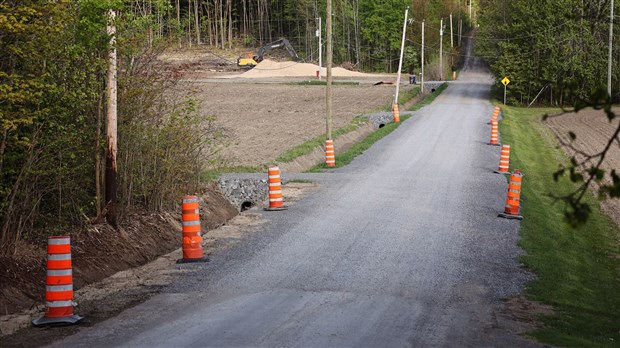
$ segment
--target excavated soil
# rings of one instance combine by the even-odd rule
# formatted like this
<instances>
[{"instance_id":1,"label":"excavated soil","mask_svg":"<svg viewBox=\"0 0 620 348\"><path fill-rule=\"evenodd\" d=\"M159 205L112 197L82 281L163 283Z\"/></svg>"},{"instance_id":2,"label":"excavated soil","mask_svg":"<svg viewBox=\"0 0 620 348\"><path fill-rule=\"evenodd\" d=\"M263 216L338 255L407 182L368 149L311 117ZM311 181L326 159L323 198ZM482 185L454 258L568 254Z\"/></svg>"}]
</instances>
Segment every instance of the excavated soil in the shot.
<instances>
[{"instance_id":1,"label":"excavated soil","mask_svg":"<svg viewBox=\"0 0 620 348\"><path fill-rule=\"evenodd\" d=\"M226 76L222 78L233 78L240 77L244 78L285 77L316 77L316 74L319 70L319 65L308 63L302 63L291 61L287 61L279 62L267 59L265 59L252 69L240 75ZM375 78L381 75L374 74L370 74L352 71L339 67L332 68L332 75L335 77L346 77ZM326 69L324 66L321 70L322 76L326 76Z\"/></svg>"},{"instance_id":2,"label":"excavated soil","mask_svg":"<svg viewBox=\"0 0 620 348\"><path fill-rule=\"evenodd\" d=\"M620 123L620 116L610 122L603 111L599 110L583 110L578 113L569 113L548 118L546 123L563 143L568 144L563 147L570 156L576 155L577 160L583 160L584 156L578 153L595 154L603 150L611 136ZM611 147L607 155L603 164L603 168L609 173L612 169L620 170L620 145L617 140ZM620 227L620 199L608 199L602 202L601 207L615 222ZM568 133L570 131L574 132L576 136L575 140L571 142ZM613 109L616 115L620 114L620 108Z\"/></svg>"},{"instance_id":3,"label":"excavated soil","mask_svg":"<svg viewBox=\"0 0 620 348\"><path fill-rule=\"evenodd\" d=\"M124 217L120 224L122 230L116 231L106 224L93 225L67 232L71 236L73 283L75 289L80 289L121 271L145 264L180 247L181 235L180 214L135 212ZM44 309L45 298L46 254L46 236L31 236L35 244L19 243L14 255L0 257L0 336L14 331L16 327L22 326ZM202 231L208 231L224 224L239 213L219 191L215 182L205 187L201 198ZM88 304L93 301L85 300L80 306L81 313L102 310ZM94 317L113 311L117 307L112 305L102 313L95 314ZM75 299L82 302L80 296Z\"/></svg>"}]
</instances>

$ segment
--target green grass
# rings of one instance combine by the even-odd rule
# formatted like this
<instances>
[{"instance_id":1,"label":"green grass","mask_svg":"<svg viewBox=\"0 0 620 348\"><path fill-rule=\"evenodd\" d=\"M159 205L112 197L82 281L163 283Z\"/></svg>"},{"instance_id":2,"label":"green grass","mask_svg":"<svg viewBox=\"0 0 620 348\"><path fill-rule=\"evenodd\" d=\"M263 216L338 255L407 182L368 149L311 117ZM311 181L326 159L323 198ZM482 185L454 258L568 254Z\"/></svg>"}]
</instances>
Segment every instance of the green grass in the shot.
<instances>
[{"instance_id":1,"label":"green grass","mask_svg":"<svg viewBox=\"0 0 620 348\"><path fill-rule=\"evenodd\" d=\"M530 299L553 305L555 314L540 317L541 328L528 334L544 343L561 346L578 347L620 347L620 253L618 227L605 215L600 212L598 203L592 194L585 198L594 210L586 224L577 228L571 228L564 220L562 203L553 200L552 196L559 196L575 190L576 186L564 177L555 183L552 174L561 163L568 163L568 158L559 147L553 134L540 121L543 113L551 113L558 110L502 107L504 119L500 124L501 142L511 145L511 169L519 168L524 172L522 196L523 200L521 213L524 217L520 230L521 238L520 245L527 253L519 260L538 277L527 285L526 296Z\"/></svg>"},{"instance_id":2,"label":"green grass","mask_svg":"<svg viewBox=\"0 0 620 348\"><path fill-rule=\"evenodd\" d=\"M294 82L287 83L287 85L293 85L312 86L323 86L327 85L325 80L306 80L308 81ZM350 86L359 85L359 82L353 81L333 81L332 84L337 86L340 85L345 85Z\"/></svg>"},{"instance_id":3,"label":"green grass","mask_svg":"<svg viewBox=\"0 0 620 348\"><path fill-rule=\"evenodd\" d=\"M275 162L280 163L286 163L291 162L297 158L312 152L316 147L322 147L326 139L326 135L321 135L296 146L282 153L276 158ZM368 118L362 116L358 116L352 120L352 122L334 131L332 137L335 139L340 136L355 130Z\"/></svg>"},{"instance_id":4,"label":"green grass","mask_svg":"<svg viewBox=\"0 0 620 348\"><path fill-rule=\"evenodd\" d=\"M212 168L207 170L202 173L202 181L209 181L218 180L221 174L230 173L250 173L267 172L267 166L258 167L242 166L220 166L222 167Z\"/></svg>"},{"instance_id":5,"label":"green grass","mask_svg":"<svg viewBox=\"0 0 620 348\"><path fill-rule=\"evenodd\" d=\"M416 111L423 107L428 105L434 101L448 86L448 83L444 83L438 87L435 91L431 93L425 98L420 102L407 109L407 111Z\"/></svg>"},{"instance_id":6,"label":"green grass","mask_svg":"<svg viewBox=\"0 0 620 348\"><path fill-rule=\"evenodd\" d=\"M414 86L407 88L403 88L399 94L398 103L400 105L402 105L408 102L417 96L420 92L420 87L418 86ZM378 111L392 111L392 105L393 97L391 102L387 104L381 109Z\"/></svg>"},{"instance_id":7,"label":"green grass","mask_svg":"<svg viewBox=\"0 0 620 348\"><path fill-rule=\"evenodd\" d=\"M370 134L363 140L349 148L347 151L340 153L336 152L335 160L336 162L336 168L344 166L348 164L356 157L371 147L377 141L386 136L399 127L401 123L412 117L408 115L402 115L400 123L390 123ZM309 169L307 172L321 172L332 167L328 167L324 162L316 165Z\"/></svg>"}]
</instances>

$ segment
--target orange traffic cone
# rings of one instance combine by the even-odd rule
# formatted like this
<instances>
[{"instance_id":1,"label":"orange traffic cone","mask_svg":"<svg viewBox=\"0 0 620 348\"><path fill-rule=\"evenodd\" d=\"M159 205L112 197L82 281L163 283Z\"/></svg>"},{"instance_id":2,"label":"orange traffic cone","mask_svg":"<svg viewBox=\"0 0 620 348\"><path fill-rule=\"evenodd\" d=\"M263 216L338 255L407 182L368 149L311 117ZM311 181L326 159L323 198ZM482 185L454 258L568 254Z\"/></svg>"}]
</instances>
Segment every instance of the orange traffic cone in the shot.
<instances>
[{"instance_id":1,"label":"orange traffic cone","mask_svg":"<svg viewBox=\"0 0 620 348\"><path fill-rule=\"evenodd\" d=\"M187 195L182 198L182 248L183 258L178 260L177 263L200 262L208 262L209 260L204 254L202 243L203 241L201 234L201 225L199 209L199 201L197 196L191 195Z\"/></svg>"},{"instance_id":2,"label":"orange traffic cone","mask_svg":"<svg viewBox=\"0 0 620 348\"><path fill-rule=\"evenodd\" d=\"M400 122L400 117L398 104L394 102L392 110L393 112L393 119L394 123L396 123Z\"/></svg>"},{"instance_id":3,"label":"orange traffic cone","mask_svg":"<svg viewBox=\"0 0 620 348\"><path fill-rule=\"evenodd\" d=\"M499 116L499 110L495 109L493 113L491 119L491 123L494 122L498 122Z\"/></svg>"},{"instance_id":4,"label":"orange traffic cone","mask_svg":"<svg viewBox=\"0 0 620 348\"><path fill-rule=\"evenodd\" d=\"M489 145L500 146L499 139L498 122L492 122L491 125L491 133Z\"/></svg>"},{"instance_id":5,"label":"orange traffic cone","mask_svg":"<svg viewBox=\"0 0 620 348\"><path fill-rule=\"evenodd\" d=\"M499 115L500 109L500 107L499 106L495 106L495 107L490 120L487 124L491 124L493 122L498 122Z\"/></svg>"},{"instance_id":6,"label":"orange traffic cone","mask_svg":"<svg viewBox=\"0 0 620 348\"><path fill-rule=\"evenodd\" d=\"M333 140L329 139L325 141L326 166L330 167L334 167L335 165L335 152L334 147Z\"/></svg>"},{"instance_id":7,"label":"orange traffic cone","mask_svg":"<svg viewBox=\"0 0 620 348\"><path fill-rule=\"evenodd\" d=\"M70 236L53 236L48 238L48 254L47 265L46 288L46 314L42 317L32 322L35 326L55 325L62 324L74 324L84 318L74 314L73 309L73 295L72 266L70 244Z\"/></svg>"},{"instance_id":8,"label":"orange traffic cone","mask_svg":"<svg viewBox=\"0 0 620 348\"><path fill-rule=\"evenodd\" d=\"M510 145L503 144L502 147L500 157L498 170L494 171L495 173L502 174L510 174L509 169L510 147Z\"/></svg>"},{"instance_id":9,"label":"orange traffic cone","mask_svg":"<svg viewBox=\"0 0 620 348\"><path fill-rule=\"evenodd\" d=\"M288 209L284 206L283 201L282 188L281 184L280 171L278 166L273 165L269 166L268 173L269 197L269 207L263 209L270 211L278 211Z\"/></svg>"},{"instance_id":10,"label":"orange traffic cone","mask_svg":"<svg viewBox=\"0 0 620 348\"><path fill-rule=\"evenodd\" d=\"M519 215L520 205L520 195L523 175L519 169L516 169L510 178L510 182L508 188L507 198L505 208L505 212L498 215L500 217L511 219L517 219L521 220L523 217Z\"/></svg>"}]
</instances>

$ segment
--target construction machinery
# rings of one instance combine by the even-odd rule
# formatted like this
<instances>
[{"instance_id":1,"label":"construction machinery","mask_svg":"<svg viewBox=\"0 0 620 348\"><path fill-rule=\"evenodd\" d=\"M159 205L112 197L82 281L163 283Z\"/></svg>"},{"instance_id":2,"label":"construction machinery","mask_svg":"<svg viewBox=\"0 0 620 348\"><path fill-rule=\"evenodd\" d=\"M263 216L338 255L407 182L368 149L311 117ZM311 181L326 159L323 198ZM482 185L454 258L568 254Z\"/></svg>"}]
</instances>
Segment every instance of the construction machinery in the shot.
<instances>
[{"instance_id":1,"label":"construction machinery","mask_svg":"<svg viewBox=\"0 0 620 348\"><path fill-rule=\"evenodd\" d=\"M240 55L237 61L237 66L248 68L252 68L262 61L264 58L264 54L269 50L284 47L292 57L293 61L299 61L300 59L288 40L284 38L278 40L268 44L264 46L259 49L257 54L253 54L252 52L246 52Z\"/></svg>"}]
</instances>

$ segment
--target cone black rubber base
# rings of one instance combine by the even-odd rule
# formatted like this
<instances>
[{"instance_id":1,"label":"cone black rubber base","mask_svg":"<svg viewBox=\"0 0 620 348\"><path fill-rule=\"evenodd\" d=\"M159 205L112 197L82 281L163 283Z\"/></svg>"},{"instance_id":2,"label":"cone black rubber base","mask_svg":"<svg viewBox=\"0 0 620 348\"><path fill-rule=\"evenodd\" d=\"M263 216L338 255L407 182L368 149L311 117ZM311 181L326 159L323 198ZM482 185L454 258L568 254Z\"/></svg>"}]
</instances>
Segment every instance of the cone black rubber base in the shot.
<instances>
[{"instance_id":1,"label":"cone black rubber base","mask_svg":"<svg viewBox=\"0 0 620 348\"><path fill-rule=\"evenodd\" d=\"M44 317L31 321L33 325L38 327L43 326L57 326L74 325L84 318L76 314L71 316L52 318Z\"/></svg>"},{"instance_id":2,"label":"cone black rubber base","mask_svg":"<svg viewBox=\"0 0 620 348\"><path fill-rule=\"evenodd\" d=\"M510 175L513 173L509 172L501 172L497 170L492 171L497 174L501 174Z\"/></svg>"},{"instance_id":3,"label":"cone black rubber base","mask_svg":"<svg viewBox=\"0 0 620 348\"><path fill-rule=\"evenodd\" d=\"M498 216L499 217L500 217L508 219L513 219L522 220L523 218L523 217L519 215L515 215L503 213L498 214Z\"/></svg>"},{"instance_id":4,"label":"cone black rubber base","mask_svg":"<svg viewBox=\"0 0 620 348\"><path fill-rule=\"evenodd\" d=\"M262 208L266 211L281 211L286 210L289 208L286 206L282 206L284 207L274 208L270 208L268 207Z\"/></svg>"},{"instance_id":5,"label":"cone black rubber base","mask_svg":"<svg viewBox=\"0 0 620 348\"><path fill-rule=\"evenodd\" d=\"M195 263L204 262L208 262L211 260L207 257L202 257L204 258L190 258L178 259L176 262L177 264L182 263Z\"/></svg>"},{"instance_id":6,"label":"cone black rubber base","mask_svg":"<svg viewBox=\"0 0 620 348\"><path fill-rule=\"evenodd\" d=\"M495 144L487 143L487 145L497 146L501 146L501 143Z\"/></svg>"}]
</instances>

